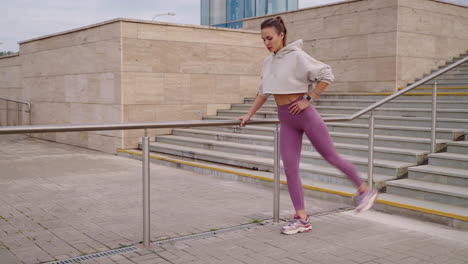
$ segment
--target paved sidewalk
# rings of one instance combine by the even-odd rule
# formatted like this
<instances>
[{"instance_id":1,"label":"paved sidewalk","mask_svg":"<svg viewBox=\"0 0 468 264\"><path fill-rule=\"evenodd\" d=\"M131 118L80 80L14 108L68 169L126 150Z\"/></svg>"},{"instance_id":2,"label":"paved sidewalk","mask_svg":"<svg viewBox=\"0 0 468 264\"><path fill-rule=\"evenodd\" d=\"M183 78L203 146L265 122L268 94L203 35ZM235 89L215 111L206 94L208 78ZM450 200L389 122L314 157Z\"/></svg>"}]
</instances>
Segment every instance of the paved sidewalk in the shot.
<instances>
[{"instance_id":1,"label":"paved sidewalk","mask_svg":"<svg viewBox=\"0 0 468 264\"><path fill-rule=\"evenodd\" d=\"M314 229L308 233L289 236L280 234L281 225L275 225L268 221L265 225L245 230L217 235L211 238L183 241L161 246L154 245L148 249L143 249L130 253L83 262L88 263L148 264L153 263L189 263L193 264L212 263L255 264L278 264L282 263L295 264L303 263L342 264L371 263L400 263L404 264L413 263L468 263L468 240L466 233L433 224L396 216L392 216L377 212L367 212L358 217L349 212L344 213L336 213L314 217L313 222Z\"/></svg>"},{"instance_id":2,"label":"paved sidewalk","mask_svg":"<svg viewBox=\"0 0 468 264\"><path fill-rule=\"evenodd\" d=\"M135 160L22 136L10 136L0 135L0 263L37 263L65 259L91 253L132 245L141 246L142 234L142 203L141 162ZM97 258L82 263L362 263L468 263L468 232L451 229L447 227L374 212L357 215L350 212L317 215L313 221L314 231L304 234L286 236L280 234L281 224L272 224L270 220L250 228L218 234L211 238L187 240L161 245L153 244L150 249L139 249L125 254ZM272 189L265 187L198 174L182 170L151 164L151 240L156 241L251 223L270 218L272 213ZM306 208L311 213L329 212L347 205L306 197ZM281 192L281 216L285 218L292 216L292 206L287 192Z\"/></svg>"}]
</instances>

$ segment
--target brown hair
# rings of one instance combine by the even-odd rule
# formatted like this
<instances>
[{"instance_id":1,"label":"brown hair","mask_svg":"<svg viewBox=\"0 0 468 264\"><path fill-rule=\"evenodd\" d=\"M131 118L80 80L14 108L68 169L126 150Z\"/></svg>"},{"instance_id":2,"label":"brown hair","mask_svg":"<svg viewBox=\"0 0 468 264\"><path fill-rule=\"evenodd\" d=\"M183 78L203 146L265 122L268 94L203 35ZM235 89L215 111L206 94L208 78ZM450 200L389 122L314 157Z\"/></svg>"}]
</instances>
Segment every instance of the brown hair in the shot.
<instances>
[{"instance_id":1,"label":"brown hair","mask_svg":"<svg viewBox=\"0 0 468 264\"><path fill-rule=\"evenodd\" d=\"M269 27L274 27L277 34L279 34L282 32L284 33L283 44L285 47L286 43L286 38L287 30L283 20L281 16L275 16L277 17L267 19L261 23L261 29L263 29Z\"/></svg>"}]
</instances>

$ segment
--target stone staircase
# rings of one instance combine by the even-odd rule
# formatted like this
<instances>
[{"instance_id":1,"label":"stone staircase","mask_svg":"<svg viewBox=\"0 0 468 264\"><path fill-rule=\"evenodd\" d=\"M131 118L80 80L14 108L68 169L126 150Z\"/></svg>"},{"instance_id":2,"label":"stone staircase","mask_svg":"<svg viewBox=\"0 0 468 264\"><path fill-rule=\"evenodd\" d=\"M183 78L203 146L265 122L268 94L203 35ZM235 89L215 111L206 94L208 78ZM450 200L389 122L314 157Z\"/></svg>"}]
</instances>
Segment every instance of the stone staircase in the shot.
<instances>
[{"instance_id":1,"label":"stone staircase","mask_svg":"<svg viewBox=\"0 0 468 264\"><path fill-rule=\"evenodd\" d=\"M468 229L468 141L464 141L468 132L468 63L466 63L438 78L439 85L436 153L430 155L431 97L430 90L426 91L427 85L423 85L409 95L402 96L382 106L375 111L375 136L374 181L382 193L374 209L422 218L460 228ZM204 127L181 129L173 129L172 134L157 136L150 146L153 157L161 163L186 169L270 185L273 177L273 125L248 125L243 128L236 126ZM356 190L344 175L321 158L304 135L300 171L307 194L350 202ZM367 181L368 137L368 114L350 122L340 122L326 123L338 152L357 167L363 180ZM366 94L324 94L316 103L316 107L323 117L329 117L353 113L385 97L383 93L368 93ZM204 119L213 120L232 119L246 113L255 99L246 97L244 104L233 104L230 110L219 110L216 116L205 116ZM271 96L253 118L276 118L276 106ZM122 155L138 155L138 151L122 151ZM285 176L281 175L284 184Z\"/></svg>"}]
</instances>

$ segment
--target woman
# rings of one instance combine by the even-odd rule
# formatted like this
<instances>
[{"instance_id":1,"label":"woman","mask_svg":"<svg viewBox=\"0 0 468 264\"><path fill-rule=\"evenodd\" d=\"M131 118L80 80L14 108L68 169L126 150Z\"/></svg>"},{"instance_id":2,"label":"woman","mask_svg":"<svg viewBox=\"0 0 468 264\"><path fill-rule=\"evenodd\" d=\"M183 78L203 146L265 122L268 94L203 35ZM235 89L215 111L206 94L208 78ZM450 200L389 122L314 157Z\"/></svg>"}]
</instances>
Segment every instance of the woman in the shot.
<instances>
[{"instance_id":1,"label":"woman","mask_svg":"<svg viewBox=\"0 0 468 264\"><path fill-rule=\"evenodd\" d=\"M280 127L280 152L286 176L289 193L296 212L295 216L289 224L283 227L283 234L295 234L299 232L307 232L311 230L310 220L304 209L304 197L302 185L299 175L299 164L303 133L307 136L311 143L324 159L344 173L356 186L358 190L358 195L356 211L360 212L370 208L377 196L377 191L362 181L359 176L357 170L351 162L342 158L336 151L326 125L312 104L325 89L334 79L330 66L314 59L302 50L302 39L286 45L286 37L287 31L282 18L278 16L264 21L261 25L261 36L267 49L272 53L264 62L259 89L256 99L248 113L237 118L241 120L240 126L244 127L246 123L265 102L272 93L277 105ZM317 82L315 89L312 89L312 82Z\"/></svg>"}]
</instances>

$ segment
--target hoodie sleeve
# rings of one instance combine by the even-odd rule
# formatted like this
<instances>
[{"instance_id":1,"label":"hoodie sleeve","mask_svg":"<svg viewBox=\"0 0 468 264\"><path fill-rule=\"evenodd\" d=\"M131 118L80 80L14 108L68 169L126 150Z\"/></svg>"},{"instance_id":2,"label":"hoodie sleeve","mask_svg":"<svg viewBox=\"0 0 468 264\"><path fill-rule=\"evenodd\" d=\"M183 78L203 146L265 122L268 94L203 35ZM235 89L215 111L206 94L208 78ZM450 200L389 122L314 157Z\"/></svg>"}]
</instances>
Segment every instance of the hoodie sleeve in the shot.
<instances>
[{"instance_id":1,"label":"hoodie sleeve","mask_svg":"<svg viewBox=\"0 0 468 264\"><path fill-rule=\"evenodd\" d=\"M260 95L266 98L267 98L272 94L265 94L263 91L263 75L261 75L260 79L259 86L258 90L257 95Z\"/></svg>"},{"instance_id":2,"label":"hoodie sleeve","mask_svg":"<svg viewBox=\"0 0 468 264\"><path fill-rule=\"evenodd\" d=\"M298 57L298 66L300 67L298 71L306 75L308 80L312 82L316 82L321 81L330 84L334 81L334 76L330 66L309 56L306 52L301 52Z\"/></svg>"}]
</instances>

